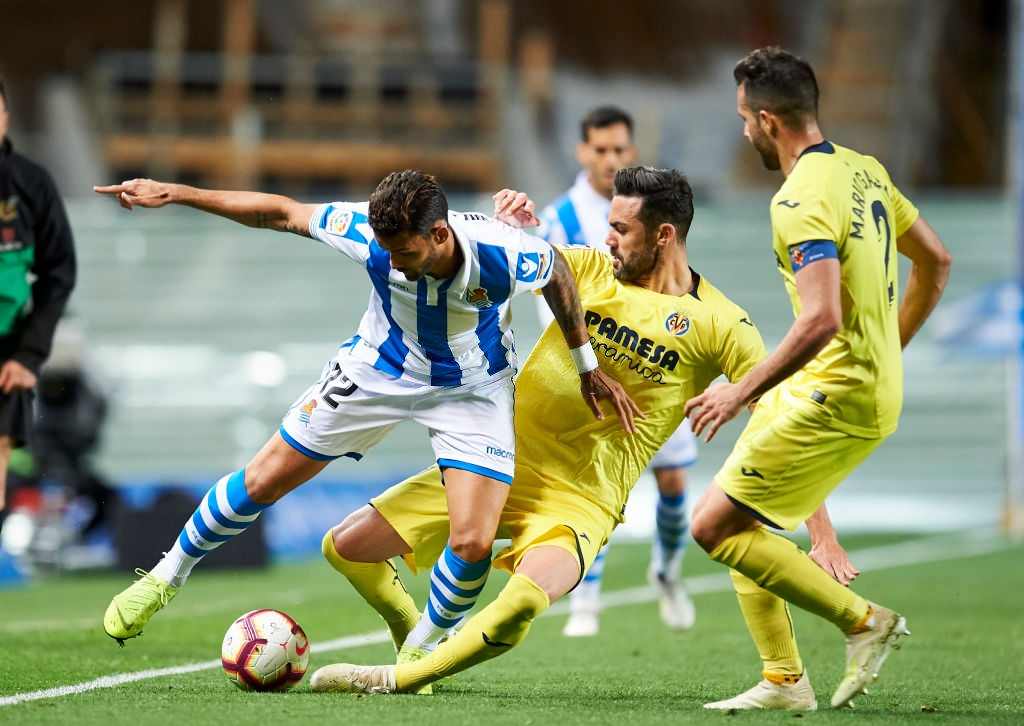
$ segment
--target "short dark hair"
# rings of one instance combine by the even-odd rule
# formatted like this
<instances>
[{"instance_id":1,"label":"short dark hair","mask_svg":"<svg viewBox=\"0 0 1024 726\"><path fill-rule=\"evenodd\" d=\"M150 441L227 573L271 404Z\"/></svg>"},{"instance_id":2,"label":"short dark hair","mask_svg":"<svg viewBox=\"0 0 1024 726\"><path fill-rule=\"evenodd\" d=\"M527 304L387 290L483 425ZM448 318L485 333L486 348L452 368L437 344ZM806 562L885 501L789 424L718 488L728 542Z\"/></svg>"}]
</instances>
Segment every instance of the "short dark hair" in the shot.
<instances>
[{"instance_id":1,"label":"short dark hair","mask_svg":"<svg viewBox=\"0 0 1024 726\"><path fill-rule=\"evenodd\" d=\"M616 172L614 183L616 196L629 197L642 199L638 218L648 231L664 223L673 225L681 241L685 241L694 215L692 190L685 175L674 169L659 169L645 166L623 168Z\"/></svg>"},{"instance_id":2,"label":"short dark hair","mask_svg":"<svg viewBox=\"0 0 1024 726\"><path fill-rule=\"evenodd\" d=\"M778 116L788 128L801 128L808 119L817 119L819 90L814 72L808 62L777 46L770 46L753 51L735 65L733 73L737 86L744 85L747 105L755 112L767 110Z\"/></svg>"},{"instance_id":3,"label":"short dark hair","mask_svg":"<svg viewBox=\"0 0 1024 726\"><path fill-rule=\"evenodd\" d=\"M8 101L6 89L4 82L1 78L0 81L0 97L3 101L5 106L8 106Z\"/></svg>"},{"instance_id":4,"label":"short dark hair","mask_svg":"<svg viewBox=\"0 0 1024 726\"><path fill-rule=\"evenodd\" d=\"M448 206L446 195L435 177L415 169L391 173L382 180L369 198L368 222L376 236L387 239L409 231L419 236L427 236L437 220L447 220Z\"/></svg>"},{"instance_id":5,"label":"short dark hair","mask_svg":"<svg viewBox=\"0 0 1024 726\"><path fill-rule=\"evenodd\" d=\"M600 106L589 111L581 120L581 138L583 142L587 142L590 129L601 129L617 124L625 124L631 138L633 133L633 119L626 111L614 106Z\"/></svg>"}]
</instances>

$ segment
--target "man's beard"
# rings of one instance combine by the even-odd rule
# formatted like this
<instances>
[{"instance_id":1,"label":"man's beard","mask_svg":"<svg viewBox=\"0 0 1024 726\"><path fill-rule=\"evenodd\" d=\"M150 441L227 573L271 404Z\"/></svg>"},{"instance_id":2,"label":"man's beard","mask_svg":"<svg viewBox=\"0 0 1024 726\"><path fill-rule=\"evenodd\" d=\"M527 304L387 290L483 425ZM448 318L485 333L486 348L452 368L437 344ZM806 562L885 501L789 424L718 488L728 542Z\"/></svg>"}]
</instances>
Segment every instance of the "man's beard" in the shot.
<instances>
[{"instance_id":1,"label":"man's beard","mask_svg":"<svg viewBox=\"0 0 1024 726\"><path fill-rule=\"evenodd\" d=\"M614 274L616 279L626 282L633 282L650 274L656 266L660 255L660 250L652 237L645 240L646 246L644 250L634 253L628 258L620 258L620 267Z\"/></svg>"}]
</instances>

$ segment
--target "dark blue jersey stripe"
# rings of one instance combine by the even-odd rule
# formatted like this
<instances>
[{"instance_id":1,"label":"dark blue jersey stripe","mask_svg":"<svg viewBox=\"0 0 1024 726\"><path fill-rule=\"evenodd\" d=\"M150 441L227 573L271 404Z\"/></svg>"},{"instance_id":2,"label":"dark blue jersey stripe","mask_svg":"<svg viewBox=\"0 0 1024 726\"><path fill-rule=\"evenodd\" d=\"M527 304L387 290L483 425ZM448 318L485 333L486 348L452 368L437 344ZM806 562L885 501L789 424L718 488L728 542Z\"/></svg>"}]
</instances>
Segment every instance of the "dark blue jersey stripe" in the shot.
<instances>
[{"instance_id":1,"label":"dark blue jersey stripe","mask_svg":"<svg viewBox=\"0 0 1024 726\"><path fill-rule=\"evenodd\" d=\"M387 339L378 348L379 359L374 364L375 368L395 377L401 377L404 370L404 363L409 351L402 339L402 332L392 316L391 293L389 282L390 266L390 255L378 245L375 240L369 244L370 253L367 263L367 269L372 283L381 301L383 313L389 324Z\"/></svg>"},{"instance_id":2,"label":"dark blue jersey stripe","mask_svg":"<svg viewBox=\"0 0 1024 726\"><path fill-rule=\"evenodd\" d=\"M448 340L448 307L447 292L454 280L446 280L438 287L436 304L432 305L427 301L428 283L424 278L418 282L417 303L417 324L418 342L431 363L431 385L440 386L452 386L462 384L462 370L451 350Z\"/></svg>"},{"instance_id":3,"label":"dark blue jersey stripe","mask_svg":"<svg viewBox=\"0 0 1024 726\"><path fill-rule=\"evenodd\" d=\"M502 340L499 308L511 295L511 273L507 253L504 247L484 244L477 242L477 246L480 263L480 286L485 290L491 305L480 310L476 331L480 342L480 346L488 362L488 373L492 375L509 367L507 350Z\"/></svg>"}]
</instances>

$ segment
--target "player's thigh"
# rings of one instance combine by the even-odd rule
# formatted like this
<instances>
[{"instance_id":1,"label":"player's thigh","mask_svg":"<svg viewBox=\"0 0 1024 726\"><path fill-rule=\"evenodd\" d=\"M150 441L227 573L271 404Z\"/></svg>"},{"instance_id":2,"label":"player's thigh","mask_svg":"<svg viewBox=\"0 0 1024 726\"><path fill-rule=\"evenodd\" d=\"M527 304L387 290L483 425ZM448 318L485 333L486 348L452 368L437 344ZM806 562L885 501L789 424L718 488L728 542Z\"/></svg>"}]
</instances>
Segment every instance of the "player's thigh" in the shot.
<instances>
[{"instance_id":1,"label":"player's thigh","mask_svg":"<svg viewBox=\"0 0 1024 726\"><path fill-rule=\"evenodd\" d=\"M860 439L831 427L816 403L808 406L780 406L771 411L759 407L715 478L715 482L730 497L761 515L766 521L792 531L807 519L821 504L832 490L875 450L883 439Z\"/></svg>"},{"instance_id":2,"label":"player's thigh","mask_svg":"<svg viewBox=\"0 0 1024 726\"><path fill-rule=\"evenodd\" d=\"M342 457L359 460L377 444L401 422L410 418L413 400L409 397L383 395L364 390L338 372L331 374L330 363L324 377L305 391L287 411L282 421L280 432L290 445L308 456L329 461Z\"/></svg>"},{"instance_id":3,"label":"player's thigh","mask_svg":"<svg viewBox=\"0 0 1024 726\"><path fill-rule=\"evenodd\" d=\"M494 567L510 572L521 572L532 579L537 567L546 562L556 563L559 568L545 584L535 579L545 590L553 600L576 586L593 563L602 547L610 537L616 523L611 516L588 500L577 495L549 492L549 497L545 499L514 498L504 509L498 531L499 537L508 537L512 542L494 557ZM552 547L560 549L567 560L549 551ZM527 571L519 569L529 562ZM541 555L530 554L542 550Z\"/></svg>"},{"instance_id":4,"label":"player's thigh","mask_svg":"<svg viewBox=\"0 0 1024 726\"><path fill-rule=\"evenodd\" d=\"M462 544L490 549L503 507L508 497L510 485L500 480L472 471L449 467L444 470L444 481L450 522L452 546L456 548Z\"/></svg>"},{"instance_id":5,"label":"player's thigh","mask_svg":"<svg viewBox=\"0 0 1024 726\"><path fill-rule=\"evenodd\" d=\"M370 501L370 505L379 513L410 548L413 552L403 556L407 564L414 573L430 569L439 558L449 538L449 520L446 494L439 469L435 465L391 487Z\"/></svg>"}]
</instances>

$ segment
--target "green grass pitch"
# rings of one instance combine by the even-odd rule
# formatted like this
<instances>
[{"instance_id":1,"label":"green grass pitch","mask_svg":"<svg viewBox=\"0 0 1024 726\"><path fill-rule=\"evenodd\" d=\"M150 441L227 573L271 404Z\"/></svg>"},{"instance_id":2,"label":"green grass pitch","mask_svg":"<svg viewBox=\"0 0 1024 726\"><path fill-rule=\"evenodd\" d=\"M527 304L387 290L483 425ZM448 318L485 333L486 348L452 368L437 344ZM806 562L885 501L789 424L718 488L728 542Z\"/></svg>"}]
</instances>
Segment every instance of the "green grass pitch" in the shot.
<instances>
[{"instance_id":1,"label":"green grass pitch","mask_svg":"<svg viewBox=\"0 0 1024 726\"><path fill-rule=\"evenodd\" d=\"M843 637L831 626L799 610L793 615L804 661L822 710L812 714L704 712L702 703L735 695L760 679L760 665L723 570L691 544L684 569L697 607L697 624L687 633L665 630L645 581L648 547L626 542L613 546L607 562L601 634L595 638L563 638L564 601L536 621L526 641L508 654L434 685L434 696L357 696L311 693L307 676L292 692L281 694L242 693L231 685L219 667L219 645L225 630L237 615L260 606L282 609L300 621L313 645L309 671L331 662L386 663L393 655L378 618L325 562L317 560L252 571L197 570L173 603L122 649L102 632L101 618L109 598L132 580L127 575L97 574L39 578L28 588L0 591L0 723L86 725L252 723L434 725L573 724L788 723L800 716L805 723L936 724L1024 724L1024 544L993 537L951 534L939 536L855 536L843 540L863 572L854 585L861 594L904 612L912 634L886 663L869 696L859 697L854 711L832 711L827 703L843 669ZM493 572L482 599L487 602L505 582L503 574ZM422 605L426 580L405 575L408 587Z\"/></svg>"}]
</instances>

